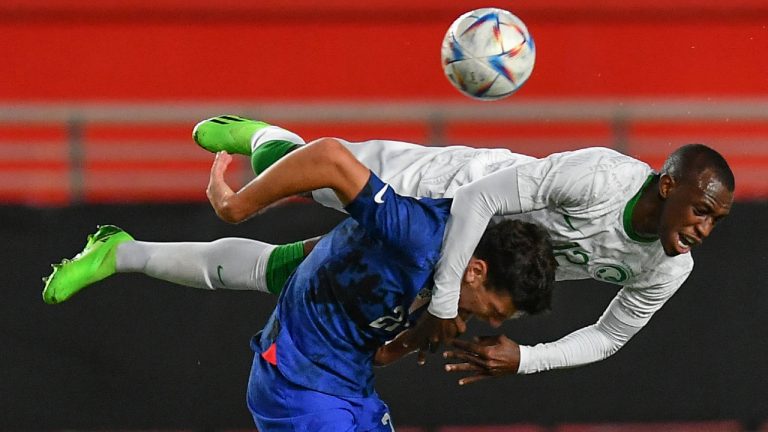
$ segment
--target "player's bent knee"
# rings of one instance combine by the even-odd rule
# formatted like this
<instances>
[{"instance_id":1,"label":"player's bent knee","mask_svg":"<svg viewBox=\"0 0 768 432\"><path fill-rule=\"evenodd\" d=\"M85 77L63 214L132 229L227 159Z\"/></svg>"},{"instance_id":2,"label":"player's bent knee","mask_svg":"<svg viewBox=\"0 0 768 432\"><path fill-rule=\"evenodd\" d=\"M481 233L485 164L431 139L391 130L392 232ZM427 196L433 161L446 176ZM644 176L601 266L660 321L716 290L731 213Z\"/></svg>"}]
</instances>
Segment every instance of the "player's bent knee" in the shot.
<instances>
[{"instance_id":1,"label":"player's bent knee","mask_svg":"<svg viewBox=\"0 0 768 432\"><path fill-rule=\"evenodd\" d=\"M353 154L337 138L321 138L310 143L304 150L312 152L312 169L316 172L322 172L321 176L327 181L326 186L333 189L344 204L352 200L359 192L368 180L370 173L367 167L361 164Z\"/></svg>"},{"instance_id":2,"label":"player's bent knee","mask_svg":"<svg viewBox=\"0 0 768 432\"><path fill-rule=\"evenodd\" d=\"M320 159L318 162L328 166L336 173L341 174L345 174L362 169L367 170L347 148L336 138L320 138L309 145L314 146L317 154Z\"/></svg>"},{"instance_id":3,"label":"player's bent knee","mask_svg":"<svg viewBox=\"0 0 768 432\"><path fill-rule=\"evenodd\" d=\"M340 159L348 157L349 152L341 143L337 138L323 137L312 142L306 147L313 149L317 154L323 163L335 164Z\"/></svg>"}]
</instances>

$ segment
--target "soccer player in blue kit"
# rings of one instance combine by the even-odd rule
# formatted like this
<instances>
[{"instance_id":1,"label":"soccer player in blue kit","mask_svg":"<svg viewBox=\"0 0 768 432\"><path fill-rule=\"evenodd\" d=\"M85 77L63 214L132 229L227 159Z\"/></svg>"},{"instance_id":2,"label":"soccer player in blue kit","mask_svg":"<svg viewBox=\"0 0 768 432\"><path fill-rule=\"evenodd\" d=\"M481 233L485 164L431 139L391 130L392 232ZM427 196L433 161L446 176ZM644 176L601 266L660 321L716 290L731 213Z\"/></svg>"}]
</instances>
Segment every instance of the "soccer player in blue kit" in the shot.
<instances>
[{"instance_id":1,"label":"soccer player in blue kit","mask_svg":"<svg viewBox=\"0 0 768 432\"><path fill-rule=\"evenodd\" d=\"M259 429L273 431L393 431L387 407L373 389L373 360L378 349L410 325L419 312L413 309L429 302L416 296L429 284L438 259L452 200L401 197L337 142L320 140L287 156L252 181L249 187L235 193L224 181L224 173L232 157L220 151L212 168L208 196L219 217L228 221L241 221L281 198L323 187L333 189L351 216L323 238L287 281L275 310L263 331L251 341L255 353L248 390L248 405ZM536 225L511 221L490 227L469 263L464 276L459 308L464 316L474 315L495 325L519 313L536 314L549 308L556 264L547 237Z\"/></svg>"},{"instance_id":2,"label":"soccer player in blue kit","mask_svg":"<svg viewBox=\"0 0 768 432\"><path fill-rule=\"evenodd\" d=\"M385 344L411 325L429 303L428 288L439 256L452 199L407 198L397 194L335 140L319 140L281 159L238 192L231 190L223 176L233 157L220 151L213 164L207 193L214 210L224 221L240 222L282 198L318 188L331 188L351 216L322 238L285 283L276 307L264 329L250 341L255 354L248 386L248 406L260 431L393 431L389 410L373 389L373 362L388 363L409 351L400 343ZM474 315L496 327L512 316L538 313L549 309L556 263L548 236L534 224L518 221L507 221L488 227L467 266L460 286L459 313L465 320ZM130 271L121 260L121 248L142 247L125 232L113 226L90 237L84 252L60 265L47 281L43 298L52 303L63 301L86 286L119 271ZM169 271L182 274L194 265L181 258ZM231 261L249 258L229 254ZM166 247L155 243L155 252ZM172 243L167 250L179 251ZM192 276L183 279L194 285Z\"/></svg>"}]
</instances>

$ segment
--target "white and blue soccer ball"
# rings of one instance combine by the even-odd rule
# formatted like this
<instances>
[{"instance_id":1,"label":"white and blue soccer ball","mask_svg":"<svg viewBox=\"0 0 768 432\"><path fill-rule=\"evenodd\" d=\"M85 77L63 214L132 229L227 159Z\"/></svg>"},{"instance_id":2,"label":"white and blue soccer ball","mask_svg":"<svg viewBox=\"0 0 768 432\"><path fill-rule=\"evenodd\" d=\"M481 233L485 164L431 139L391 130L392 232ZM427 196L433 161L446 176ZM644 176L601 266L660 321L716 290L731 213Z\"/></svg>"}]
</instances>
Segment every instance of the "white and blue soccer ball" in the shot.
<instances>
[{"instance_id":1,"label":"white and blue soccer ball","mask_svg":"<svg viewBox=\"0 0 768 432\"><path fill-rule=\"evenodd\" d=\"M511 95L525 83L532 73L535 61L535 47L534 42L523 21L508 11L495 8L482 8L463 14L450 26L443 40L441 55L444 72L451 83L460 91L470 97L483 100L495 100Z\"/></svg>"}]
</instances>

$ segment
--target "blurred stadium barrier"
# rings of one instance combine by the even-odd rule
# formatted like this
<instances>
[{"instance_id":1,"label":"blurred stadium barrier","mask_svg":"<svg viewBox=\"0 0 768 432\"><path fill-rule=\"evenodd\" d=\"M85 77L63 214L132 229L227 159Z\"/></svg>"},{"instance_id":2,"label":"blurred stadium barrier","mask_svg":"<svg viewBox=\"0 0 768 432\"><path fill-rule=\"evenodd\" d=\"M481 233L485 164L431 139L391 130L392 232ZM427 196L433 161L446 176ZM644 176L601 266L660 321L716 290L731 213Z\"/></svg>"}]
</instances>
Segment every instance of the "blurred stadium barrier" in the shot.
<instances>
[{"instance_id":1,"label":"blurred stadium barrier","mask_svg":"<svg viewBox=\"0 0 768 432\"><path fill-rule=\"evenodd\" d=\"M477 147L505 147L513 151L538 156L590 146L610 147L645 161L658 170L668 153L684 143L705 142L723 153L736 171L738 200L763 199L768 196L768 145L768 100L710 100L684 99L680 100L634 100L625 103L612 100L548 100L495 104L471 103L401 102L224 103L152 104L103 103L47 104L22 103L0 105L0 204L56 205L111 202L193 202L206 200L204 192L211 156L193 144L191 137L192 126L201 119L225 113L236 113L268 121L294 130L309 140L323 136L336 136L355 141L382 138L434 145L462 144ZM232 170L233 181L240 184L251 178L247 161L239 159Z\"/></svg>"}]
</instances>

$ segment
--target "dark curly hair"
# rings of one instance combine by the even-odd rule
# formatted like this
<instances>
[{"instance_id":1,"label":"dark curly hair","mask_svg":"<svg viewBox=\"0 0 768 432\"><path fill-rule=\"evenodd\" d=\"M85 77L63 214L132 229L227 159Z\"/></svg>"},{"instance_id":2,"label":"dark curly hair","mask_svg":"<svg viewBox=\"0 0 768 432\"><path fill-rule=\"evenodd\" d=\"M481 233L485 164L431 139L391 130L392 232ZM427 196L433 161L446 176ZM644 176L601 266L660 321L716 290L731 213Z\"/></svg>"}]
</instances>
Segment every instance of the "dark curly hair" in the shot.
<instances>
[{"instance_id":1,"label":"dark curly hair","mask_svg":"<svg viewBox=\"0 0 768 432\"><path fill-rule=\"evenodd\" d=\"M537 225L516 220L506 220L487 228L475 250L474 256L486 262L488 267L489 290L509 292L516 308L528 314L536 314L550 310L557 263L553 254L552 247L548 234Z\"/></svg>"}]
</instances>

